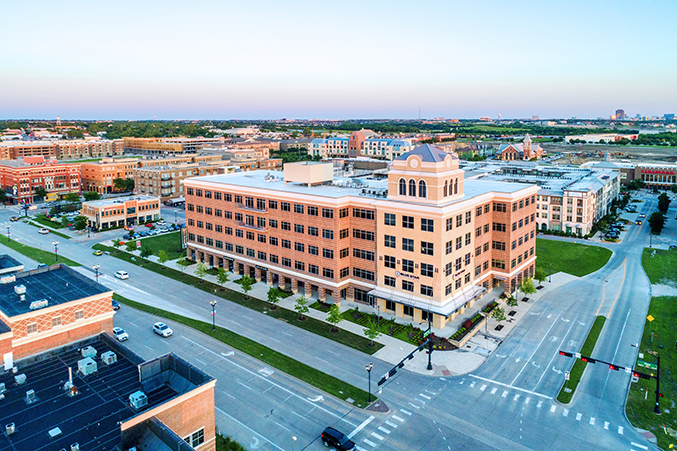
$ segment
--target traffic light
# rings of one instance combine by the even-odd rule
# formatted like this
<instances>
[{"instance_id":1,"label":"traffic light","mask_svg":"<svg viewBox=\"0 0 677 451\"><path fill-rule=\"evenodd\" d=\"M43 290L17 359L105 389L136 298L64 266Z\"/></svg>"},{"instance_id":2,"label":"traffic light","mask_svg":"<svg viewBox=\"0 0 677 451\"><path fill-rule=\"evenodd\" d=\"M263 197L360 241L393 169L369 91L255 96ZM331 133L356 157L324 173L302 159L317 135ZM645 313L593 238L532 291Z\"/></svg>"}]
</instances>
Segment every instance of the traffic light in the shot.
<instances>
[{"instance_id":1,"label":"traffic light","mask_svg":"<svg viewBox=\"0 0 677 451\"><path fill-rule=\"evenodd\" d=\"M582 355L581 360L584 362L589 363L593 363L593 364L597 362L598 361L594 359L589 357L583 356Z\"/></svg>"},{"instance_id":2,"label":"traffic light","mask_svg":"<svg viewBox=\"0 0 677 451\"><path fill-rule=\"evenodd\" d=\"M573 353L569 352L561 351L559 351L559 355L569 357L573 357Z\"/></svg>"},{"instance_id":3,"label":"traffic light","mask_svg":"<svg viewBox=\"0 0 677 451\"><path fill-rule=\"evenodd\" d=\"M610 370L614 370L618 371L619 370L619 366L613 364L609 364L609 368Z\"/></svg>"},{"instance_id":4,"label":"traffic light","mask_svg":"<svg viewBox=\"0 0 677 451\"><path fill-rule=\"evenodd\" d=\"M637 372L633 372L633 376L637 378L648 379L652 378L650 377L652 376L643 373Z\"/></svg>"}]
</instances>

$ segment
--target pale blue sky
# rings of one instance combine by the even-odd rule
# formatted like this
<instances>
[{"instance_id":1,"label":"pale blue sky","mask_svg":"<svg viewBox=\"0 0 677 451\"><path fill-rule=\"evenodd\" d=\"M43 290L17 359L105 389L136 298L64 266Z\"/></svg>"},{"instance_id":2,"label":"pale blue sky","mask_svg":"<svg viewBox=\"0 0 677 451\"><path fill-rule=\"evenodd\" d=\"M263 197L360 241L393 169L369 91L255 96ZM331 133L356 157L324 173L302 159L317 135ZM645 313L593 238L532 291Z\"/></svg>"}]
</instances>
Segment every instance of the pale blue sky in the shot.
<instances>
[{"instance_id":1,"label":"pale blue sky","mask_svg":"<svg viewBox=\"0 0 677 451\"><path fill-rule=\"evenodd\" d=\"M416 118L420 106L423 117L474 118L481 116L524 117L607 117L620 107L630 114L660 115L677 111L677 26L677 2L673 0L644 2L634 1L415 1L206 1L15 1L3 5L0 39L0 118L150 119L313 118Z\"/></svg>"}]
</instances>

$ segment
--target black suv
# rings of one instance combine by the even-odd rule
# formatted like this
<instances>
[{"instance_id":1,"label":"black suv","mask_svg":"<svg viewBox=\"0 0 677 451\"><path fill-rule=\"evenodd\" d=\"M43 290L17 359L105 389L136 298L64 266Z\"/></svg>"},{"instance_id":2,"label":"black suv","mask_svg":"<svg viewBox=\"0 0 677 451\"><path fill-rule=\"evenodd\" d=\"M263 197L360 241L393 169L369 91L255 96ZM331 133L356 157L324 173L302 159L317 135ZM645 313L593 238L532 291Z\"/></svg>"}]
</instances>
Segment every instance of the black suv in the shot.
<instances>
[{"instance_id":1,"label":"black suv","mask_svg":"<svg viewBox=\"0 0 677 451\"><path fill-rule=\"evenodd\" d=\"M342 451L352 450L355 449L355 443L352 441L345 435L341 432L331 427L327 427L321 435L322 443L327 447L331 447L337 450Z\"/></svg>"}]
</instances>

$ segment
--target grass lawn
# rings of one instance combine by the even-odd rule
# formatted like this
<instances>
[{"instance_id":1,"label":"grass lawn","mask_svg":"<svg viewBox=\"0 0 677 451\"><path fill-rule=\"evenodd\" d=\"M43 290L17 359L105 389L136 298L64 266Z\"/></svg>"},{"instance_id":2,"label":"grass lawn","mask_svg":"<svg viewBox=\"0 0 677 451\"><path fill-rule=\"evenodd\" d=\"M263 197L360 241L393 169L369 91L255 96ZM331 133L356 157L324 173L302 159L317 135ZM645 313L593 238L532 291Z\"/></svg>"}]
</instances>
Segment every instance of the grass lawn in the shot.
<instances>
[{"instance_id":1,"label":"grass lawn","mask_svg":"<svg viewBox=\"0 0 677 451\"><path fill-rule=\"evenodd\" d=\"M82 265L65 257L59 256L57 261L54 253L24 245L14 240L8 242L7 237L3 237L0 241L2 244L36 261L40 263L51 265L57 263L62 263L73 267Z\"/></svg>"},{"instance_id":2,"label":"grass lawn","mask_svg":"<svg viewBox=\"0 0 677 451\"><path fill-rule=\"evenodd\" d=\"M610 250L602 247L547 239L538 238L536 243L537 267L543 269L548 275L551 268L553 274L561 271L576 276L581 277L598 270L604 266L608 261L612 254Z\"/></svg>"},{"instance_id":3,"label":"grass lawn","mask_svg":"<svg viewBox=\"0 0 677 451\"><path fill-rule=\"evenodd\" d=\"M37 216L33 218L33 220L40 224L47 226L51 228L58 229L65 228L61 221L54 222L47 218L46 215L42 214Z\"/></svg>"},{"instance_id":4,"label":"grass lawn","mask_svg":"<svg viewBox=\"0 0 677 451\"><path fill-rule=\"evenodd\" d=\"M378 343L371 345L367 338L347 331L331 332L333 326L322 321L307 317L303 321L298 320L299 315L294 311L279 307L272 309L270 303L250 296L249 299L244 299L244 295L240 292L228 289L221 286L198 278L180 271L130 254L112 247L96 244L92 248L110 252L112 256L132 263L217 296L239 304L256 311L264 313L295 326L353 348L367 354L373 354L384 346Z\"/></svg>"},{"instance_id":5,"label":"grass lawn","mask_svg":"<svg viewBox=\"0 0 677 451\"><path fill-rule=\"evenodd\" d=\"M565 383L558 394L557 399L560 402L566 404L570 402L573 396L587 364L587 363L577 358L571 370L569 381L565 381ZM606 319L604 316L597 316L580 351L581 355L590 357L593 351ZM565 388L571 389L571 392L566 392Z\"/></svg>"},{"instance_id":6,"label":"grass lawn","mask_svg":"<svg viewBox=\"0 0 677 451\"><path fill-rule=\"evenodd\" d=\"M642 255L642 264L652 284L664 284L673 285L677 284L677 250L652 250L646 248ZM655 255L652 259L651 253L655 251Z\"/></svg>"},{"instance_id":7,"label":"grass lawn","mask_svg":"<svg viewBox=\"0 0 677 451\"><path fill-rule=\"evenodd\" d=\"M150 249L153 255L158 256L160 250L164 250L167 254L170 260L173 260L186 255L186 251L181 246L181 234L180 230L175 232L167 233L141 239L141 246Z\"/></svg>"},{"instance_id":8,"label":"grass lawn","mask_svg":"<svg viewBox=\"0 0 677 451\"><path fill-rule=\"evenodd\" d=\"M131 307L181 323L213 337L253 357L342 400L351 399L355 400L353 404L359 407L366 407L368 403L368 393L362 390L314 368L275 351L250 339L217 326L216 331L212 330L212 324L179 315L132 301L117 294L113 294L114 299ZM372 399L376 398L372 394Z\"/></svg>"},{"instance_id":9,"label":"grass lawn","mask_svg":"<svg viewBox=\"0 0 677 451\"><path fill-rule=\"evenodd\" d=\"M50 230L50 234L59 236L60 237L67 239L71 239L71 237L63 233L57 232L59 231ZM41 229L42 227L43 229L43 225L39 224L34 223L36 222L28 221L28 224Z\"/></svg>"}]
</instances>

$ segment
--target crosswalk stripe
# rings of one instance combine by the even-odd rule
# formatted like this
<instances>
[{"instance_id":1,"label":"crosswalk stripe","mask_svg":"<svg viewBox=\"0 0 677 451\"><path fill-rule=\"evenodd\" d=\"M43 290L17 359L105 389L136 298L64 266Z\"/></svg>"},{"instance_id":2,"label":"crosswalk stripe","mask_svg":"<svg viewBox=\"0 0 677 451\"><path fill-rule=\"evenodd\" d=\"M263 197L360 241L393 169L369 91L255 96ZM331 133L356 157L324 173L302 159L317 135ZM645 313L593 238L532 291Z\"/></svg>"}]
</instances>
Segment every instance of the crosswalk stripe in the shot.
<instances>
[{"instance_id":1,"label":"crosswalk stripe","mask_svg":"<svg viewBox=\"0 0 677 451\"><path fill-rule=\"evenodd\" d=\"M497 390L497 389L495 386L491 391L490 393L493 394L495 394Z\"/></svg>"},{"instance_id":2,"label":"crosswalk stripe","mask_svg":"<svg viewBox=\"0 0 677 451\"><path fill-rule=\"evenodd\" d=\"M382 432L387 433L385 434L390 434L391 432L391 431L381 426L379 426L378 429Z\"/></svg>"},{"instance_id":3,"label":"crosswalk stripe","mask_svg":"<svg viewBox=\"0 0 677 451\"><path fill-rule=\"evenodd\" d=\"M623 435L623 430L625 429L621 426L618 426L618 433L622 435Z\"/></svg>"},{"instance_id":4,"label":"crosswalk stripe","mask_svg":"<svg viewBox=\"0 0 677 451\"><path fill-rule=\"evenodd\" d=\"M410 402L408 404L418 410L419 408L420 410L420 406L417 405Z\"/></svg>"},{"instance_id":5,"label":"crosswalk stripe","mask_svg":"<svg viewBox=\"0 0 677 451\"><path fill-rule=\"evenodd\" d=\"M520 395L518 394L517 393L514 397L514 401L517 401L519 399Z\"/></svg>"},{"instance_id":6,"label":"crosswalk stripe","mask_svg":"<svg viewBox=\"0 0 677 451\"><path fill-rule=\"evenodd\" d=\"M412 416L412 413L404 409L400 409L400 411L406 415L410 416L411 414Z\"/></svg>"},{"instance_id":7,"label":"crosswalk stripe","mask_svg":"<svg viewBox=\"0 0 677 451\"><path fill-rule=\"evenodd\" d=\"M382 441L384 438L384 437L374 432L372 432L371 435L372 436Z\"/></svg>"},{"instance_id":8,"label":"crosswalk stripe","mask_svg":"<svg viewBox=\"0 0 677 451\"><path fill-rule=\"evenodd\" d=\"M564 417L568 416L569 411L568 409L564 409L563 412L563 416L566 416Z\"/></svg>"},{"instance_id":9,"label":"crosswalk stripe","mask_svg":"<svg viewBox=\"0 0 677 451\"><path fill-rule=\"evenodd\" d=\"M404 422L404 419L396 415L393 415L392 418L400 422Z\"/></svg>"},{"instance_id":10,"label":"crosswalk stripe","mask_svg":"<svg viewBox=\"0 0 677 451\"><path fill-rule=\"evenodd\" d=\"M542 401L539 401L537 404L537 408L541 408L542 406Z\"/></svg>"},{"instance_id":11,"label":"crosswalk stripe","mask_svg":"<svg viewBox=\"0 0 677 451\"><path fill-rule=\"evenodd\" d=\"M371 447L375 447L376 445L376 443L372 442L367 439L363 439L363 442L371 446Z\"/></svg>"},{"instance_id":12,"label":"crosswalk stripe","mask_svg":"<svg viewBox=\"0 0 677 451\"><path fill-rule=\"evenodd\" d=\"M473 388L474 387L476 382L474 380L472 383L471 381L470 388Z\"/></svg>"},{"instance_id":13,"label":"crosswalk stripe","mask_svg":"<svg viewBox=\"0 0 677 451\"><path fill-rule=\"evenodd\" d=\"M634 446L638 447L645 450L648 450L648 447L634 442L631 442L631 445Z\"/></svg>"},{"instance_id":14,"label":"crosswalk stripe","mask_svg":"<svg viewBox=\"0 0 677 451\"><path fill-rule=\"evenodd\" d=\"M550 412L553 413L556 411L557 407L555 405L551 405Z\"/></svg>"},{"instance_id":15,"label":"crosswalk stripe","mask_svg":"<svg viewBox=\"0 0 677 451\"><path fill-rule=\"evenodd\" d=\"M397 428L398 426L398 425L393 423L388 420L387 421L386 419L385 424L391 427L392 428ZM400 419L400 421L404 421L402 420Z\"/></svg>"},{"instance_id":16,"label":"crosswalk stripe","mask_svg":"<svg viewBox=\"0 0 677 451\"><path fill-rule=\"evenodd\" d=\"M488 385L484 384L480 387L480 391L484 391L487 387L487 386Z\"/></svg>"},{"instance_id":17,"label":"crosswalk stripe","mask_svg":"<svg viewBox=\"0 0 677 451\"><path fill-rule=\"evenodd\" d=\"M581 413L577 413L576 418L577 421L580 421L582 417L582 414Z\"/></svg>"},{"instance_id":18,"label":"crosswalk stripe","mask_svg":"<svg viewBox=\"0 0 677 451\"><path fill-rule=\"evenodd\" d=\"M426 395L422 393L421 393L418 395L428 400L432 399L431 398L431 397Z\"/></svg>"},{"instance_id":19,"label":"crosswalk stripe","mask_svg":"<svg viewBox=\"0 0 677 451\"><path fill-rule=\"evenodd\" d=\"M508 391L504 391L502 395L502 397L505 397L503 398L507 397Z\"/></svg>"},{"instance_id":20,"label":"crosswalk stripe","mask_svg":"<svg viewBox=\"0 0 677 451\"><path fill-rule=\"evenodd\" d=\"M605 421L604 424L604 429L608 430L609 428L609 422Z\"/></svg>"},{"instance_id":21,"label":"crosswalk stripe","mask_svg":"<svg viewBox=\"0 0 677 451\"><path fill-rule=\"evenodd\" d=\"M594 417L591 417L590 420L590 424L593 425L595 424L595 420L596 421Z\"/></svg>"}]
</instances>

